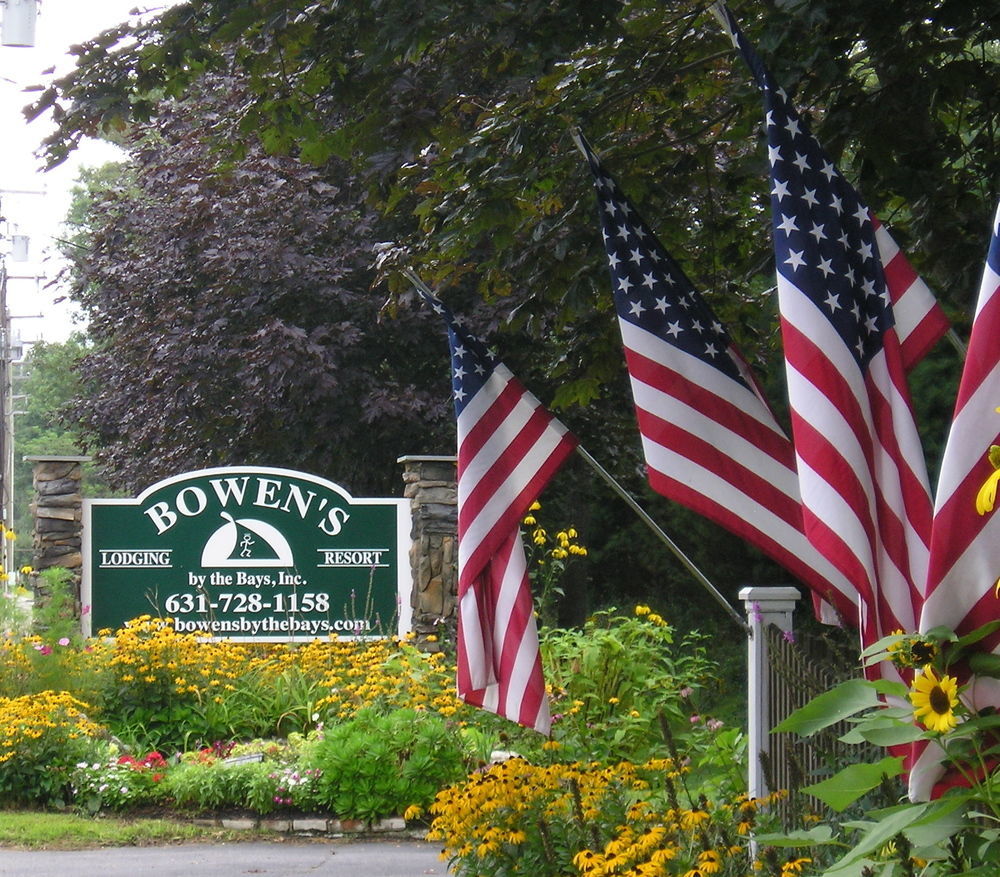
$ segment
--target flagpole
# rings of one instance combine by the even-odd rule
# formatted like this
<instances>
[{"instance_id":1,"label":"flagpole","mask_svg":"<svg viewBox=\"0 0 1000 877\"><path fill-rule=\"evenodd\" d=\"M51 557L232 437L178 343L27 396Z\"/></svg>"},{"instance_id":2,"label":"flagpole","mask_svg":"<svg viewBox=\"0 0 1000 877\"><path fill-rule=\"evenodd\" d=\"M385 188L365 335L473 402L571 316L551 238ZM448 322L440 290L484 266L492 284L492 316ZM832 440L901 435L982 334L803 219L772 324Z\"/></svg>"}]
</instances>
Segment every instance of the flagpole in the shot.
<instances>
[{"instance_id":1,"label":"flagpole","mask_svg":"<svg viewBox=\"0 0 1000 877\"><path fill-rule=\"evenodd\" d=\"M741 616L690 559L606 469L581 446L577 445L576 451L626 503L667 547L691 574L717 601L746 633L750 634L750 629Z\"/></svg>"},{"instance_id":2,"label":"flagpole","mask_svg":"<svg viewBox=\"0 0 1000 877\"><path fill-rule=\"evenodd\" d=\"M627 504L667 547L700 584L707 589L710 593L745 632L750 633L750 629L743 619L724 597L673 541L601 464L581 446L577 444L576 451ZM400 270L418 290L431 297L435 297L432 291L411 268L407 267Z\"/></svg>"},{"instance_id":3,"label":"flagpole","mask_svg":"<svg viewBox=\"0 0 1000 877\"><path fill-rule=\"evenodd\" d=\"M958 335L954 328L950 327L947 331L946 336L956 350L959 354L963 362L966 358L967 354L967 348Z\"/></svg>"}]
</instances>

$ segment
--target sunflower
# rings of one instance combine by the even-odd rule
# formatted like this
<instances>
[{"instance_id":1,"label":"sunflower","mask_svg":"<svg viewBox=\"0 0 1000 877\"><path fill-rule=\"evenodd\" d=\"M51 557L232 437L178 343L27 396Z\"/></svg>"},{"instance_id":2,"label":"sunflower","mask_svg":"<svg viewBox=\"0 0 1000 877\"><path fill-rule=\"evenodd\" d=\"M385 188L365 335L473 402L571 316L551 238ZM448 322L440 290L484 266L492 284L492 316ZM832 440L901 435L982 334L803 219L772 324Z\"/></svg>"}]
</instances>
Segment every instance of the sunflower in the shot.
<instances>
[{"instance_id":1,"label":"sunflower","mask_svg":"<svg viewBox=\"0 0 1000 877\"><path fill-rule=\"evenodd\" d=\"M956 678L945 675L939 678L932 667L927 665L914 680L909 698L914 708L914 716L929 730L944 733L954 728L958 722L953 709L958 705L958 686Z\"/></svg>"},{"instance_id":2,"label":"sunflower","mask_svg":"<svg viewBox=\"0 0 1000 877\"><path fill-rule=\"evenodd\" d=\"M891 661L899 667L908 668L915 668L922 667L930 663L936 657L938 650L937 644L914 635L902 636L902 631L896 631L894 635L901 637L887 646L888 655Z\"/></svg>"}]
</instances>

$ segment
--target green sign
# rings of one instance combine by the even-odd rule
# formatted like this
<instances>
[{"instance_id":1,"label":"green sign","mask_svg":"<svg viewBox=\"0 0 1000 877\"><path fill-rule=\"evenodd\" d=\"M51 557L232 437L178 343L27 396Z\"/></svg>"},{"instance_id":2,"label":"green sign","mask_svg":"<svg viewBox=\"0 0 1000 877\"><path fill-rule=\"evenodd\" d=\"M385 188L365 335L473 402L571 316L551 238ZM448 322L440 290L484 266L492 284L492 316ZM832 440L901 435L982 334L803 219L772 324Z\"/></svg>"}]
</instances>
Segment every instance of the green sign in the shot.
<instances>
[{"instance_id":1,"label":"green sign","mask_svg":"<svg viewBox=\"0 0 1000 877\"><path fill-rule=\"evenodd\" d=\"M297 641L328 637L366 638L402 634L409 628L411 575L408 560L410 521L408 499L354 499L344 488L321 478L289 470L258 467L205 469L160 481L133 499L93 499L84 501L84 558L82 597L91 610L83 615L84 634L118 627L141 614L172 618L177 631L230 640Z\"/></svg>"}]
</instances>

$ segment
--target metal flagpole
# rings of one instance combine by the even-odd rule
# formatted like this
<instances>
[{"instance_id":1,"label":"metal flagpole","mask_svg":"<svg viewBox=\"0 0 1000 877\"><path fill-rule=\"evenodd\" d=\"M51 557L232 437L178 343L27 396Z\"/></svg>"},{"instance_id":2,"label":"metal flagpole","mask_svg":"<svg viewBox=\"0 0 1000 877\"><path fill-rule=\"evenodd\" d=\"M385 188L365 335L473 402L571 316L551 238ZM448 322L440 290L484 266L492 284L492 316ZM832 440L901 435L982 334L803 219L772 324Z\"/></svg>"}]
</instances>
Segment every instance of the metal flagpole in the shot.
<instances>
[{"instance_id":1,"label":"metal flagpole","mask_svg":"<svg viewBox=\"0 0 1000 877\"><path fill-rule=\"evenodd\" d=\"M635 500L614 478L610 473L581 446L577 446L577 452L626 503L667 547L700 584L712 595L742 629L749 635L751 631L745 621L711 582Z\"/></svg>"},{"instance_id":2,"label":"metal flagpole","mask_svg":"<svg viewBox=\"0 0 1000 877\"><path fill-rule=\"evenodd\" d=\"M626 503L667 547L700 584L720 603L743 631L750 635L750 628L740 615L708 579L636 501L599 462L582 447L578 445L576 451ZM403 268L402 272L418 290L435 299L433 292L411 268Z\"/></svg>"}]
</instances>

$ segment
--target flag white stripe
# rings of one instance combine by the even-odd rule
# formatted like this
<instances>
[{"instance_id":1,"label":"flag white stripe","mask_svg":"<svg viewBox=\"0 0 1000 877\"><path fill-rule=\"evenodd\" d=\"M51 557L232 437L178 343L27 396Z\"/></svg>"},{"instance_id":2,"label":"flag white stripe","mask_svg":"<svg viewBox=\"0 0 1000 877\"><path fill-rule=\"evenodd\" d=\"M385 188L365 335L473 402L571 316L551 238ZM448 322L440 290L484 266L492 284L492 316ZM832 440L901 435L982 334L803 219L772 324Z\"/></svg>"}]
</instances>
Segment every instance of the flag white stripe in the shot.
<instances>
[{"instance_id":1,"label":"flag white stripe","mask_svg":"<svg viewBox=\"0 0 1000 877\"><path fill-rule=\"evenodd\" d=\"M720 371L695 357L659 339L651 333L625 320L619 320L624 346L675 372L684 379L718 396L766 428L781 436L786 435L775 420L771 412L755 395Z\"/></svg>"},{"instance_id":2,"label":"flag white stripe","mask_svg":"<svg viewBox=\"0 0 1000 877\"><path fill-rule=\"evenodd\" d=\"M481 625L478 605L477 590L469 587L459 600L458 611L467 658L469 678L474 689L484 689L495 682L492 663L486 660L487 649L484 634Z\"/></svg>"},{"instance_id":3,"label":"flag white stripe","mask_svg":"<svg viewBox=\"0 0 1000 877\"><path fill-rule=\"evenodd\" d=\"M937 299L920 276L915 274L914 279L904 290L891 288L896 333L901 344L905 344L910 335L937 306ZM905 254L901 254L900 248L885 226L879 222L875 229L875 240L883 266L887 265L898 255L905 259Z\"/></svg>"},{"instance_id":4,"label":"flag white stripe","mask_svg":"<svg viewBox=\"0 0 1000 877\"><path fill-rule=\"evenodd\" d=\"M738 433L723 428L709 415L677 398L633 377L630 382L636 407L698 437L710 436L718 451L749 471L770 482L779 490L798 502L798 489L796 473L781 462L762 452L758 445ZM689 460L678 470L681 475L672 475L680 480L694 483L694 479L682 475L691 465Z\"/></svg>"},{"instance_id":5,"label":"flag white stripe","mask_svg":"<svg viewBox=\"0 0 1000 877\"><path fill-rule=\"evenodd\" d=\"M673 473L687 471L694 473L689 479L701 494L713 502L728 509L801 557L808 559L811 566L840 592L850 596L851 602L856 602L856 594L846 578L807 541L802 531L770 512L756 500L713 471L696 465L690 459L643 436L642 441L644 452L650 467L664 473ZM682 480L675 474L669 474L676 480Z\"/></svg>"},{"instance_id":6,"label":"flag white stripe","mask_svg":"<svg viewBox=\"0 0 1000 877\"><path fill-rule=\"evenodd\" d=\"M995 409L1000 403L1000 365L997 365L969 397L961 410L957 412L949 433L948 444L955 443L957 448L974 448L983 442L984 426L996 418ZM936 497L936 511L945 505L951 498L969 472L969 460L957 454L946 454L939 478Z\"/></svg>"},{"instance_id":7,"label":"flag white stripe","mask_svg":"<svg viewBox=\"0 0 1000 877\"><path fill-rule=\"evenodd\" d=\"M1000 514L994 512L984 524L975 538L925 598L921 618L921 630L941 625L956 629L969 611L993 586L1000 575L995 558L990 556L990 552L984 550L984 545L1000 546Z\"/></svg>"},{"instance_id":8,"label":"flag white stripe","mask_svg":"<svg viewBox=\"0 0 1000 877\"><path fill-rule=\"evenodd\" d=\"M544 431L499 487L494 491L465 528L459 547L459 563L462 568L486 536L510 507L513 498L532 480L540 465L556 450L565 434L565 427L561 430L549 428ZM459 493L459 506L463 504L462 489ZM460 486L468 483L463 477L460 481ZM518 405L515 411L522 407Z\"/></svg>"}]
</instances>

